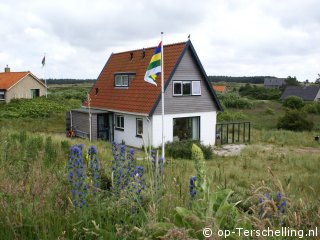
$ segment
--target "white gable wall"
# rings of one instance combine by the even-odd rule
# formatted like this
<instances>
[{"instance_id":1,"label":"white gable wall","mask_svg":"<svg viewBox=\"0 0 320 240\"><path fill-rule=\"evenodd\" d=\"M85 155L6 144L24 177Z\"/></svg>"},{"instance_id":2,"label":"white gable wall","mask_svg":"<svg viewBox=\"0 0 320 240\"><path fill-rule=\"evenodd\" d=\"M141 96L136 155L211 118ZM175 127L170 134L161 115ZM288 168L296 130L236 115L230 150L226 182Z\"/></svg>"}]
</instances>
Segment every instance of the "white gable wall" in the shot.
<instances>
[{"instance_id":1,"label":"white gable wall","mask_svg":"<svg viewBox=\"0 0 320 240\"><path fill-rule=\"evenodd\" d=\"M203 144L210 145L215 145L216 117L216 112L214 111L212 112L200 112L196 113L176 114L169 114L164 116L164 134L165 142L169 141L169 142L173 141L173 118L196 117L200 117L200 140ZM152 145L156 147L161 146L162 142L162 115L154 115L152 118Z\"/></svg>"}]
</instances>

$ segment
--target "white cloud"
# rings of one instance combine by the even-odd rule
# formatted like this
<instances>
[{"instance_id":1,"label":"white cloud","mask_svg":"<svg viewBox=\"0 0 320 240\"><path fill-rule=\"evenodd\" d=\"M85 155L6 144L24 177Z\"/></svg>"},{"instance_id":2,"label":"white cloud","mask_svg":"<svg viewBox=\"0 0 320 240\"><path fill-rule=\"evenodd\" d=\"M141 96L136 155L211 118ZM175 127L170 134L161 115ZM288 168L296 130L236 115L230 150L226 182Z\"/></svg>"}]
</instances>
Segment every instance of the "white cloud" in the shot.
<instances>
[{"instance_id":1,"label":"white cloud","mask_svg":"<svg viewBox=\"0 0 320 240\"><path fill-rule=\"evenodd\" d=\"M15 70L29 70L42 77L41 60L45 52L47 56L46 77L57 78L97 78L111 52L115 52L157 45L160 38L160 31L165 31L165 43L185 41L190 32L192 41L208 75L252 75L297 76L299 80L314 80L319 72L320 52L320 28L320 17L317 0L285 0L281 1L271 0L250 1L246 0L205 0L196 2L192 0L166 1L135 0L110 1L104 0L62 0L50 1L34 0L26 1L13 0L0 4L0 37L1 41L0 56L0 69L8 64Z\"/></svg>"}]
</instances>

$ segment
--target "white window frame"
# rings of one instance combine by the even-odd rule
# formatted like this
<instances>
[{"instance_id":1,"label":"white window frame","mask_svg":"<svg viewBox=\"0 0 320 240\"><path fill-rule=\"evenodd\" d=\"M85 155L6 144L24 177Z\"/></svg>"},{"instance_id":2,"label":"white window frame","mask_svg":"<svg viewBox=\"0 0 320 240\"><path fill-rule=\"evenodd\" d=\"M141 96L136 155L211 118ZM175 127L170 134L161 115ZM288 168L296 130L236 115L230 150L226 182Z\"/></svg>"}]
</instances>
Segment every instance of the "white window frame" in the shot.
<instances>
[{"instance_id":1,"label":"white window frame","mask_svg":"<svg viewBox=\"0 0 320 240\"><path fill-rule=\"evenodd\" d=\"M183 81L182 84L182 95L185 96L191 96L192 94L192 81ZM188 94L184 94L183 91L184 89L183 88L184 84L190 84L190 93Z\"/></svg>"},{"instance_id":2,"label":"white window frame","mask_svg":"<svg viewBox=\"0 0 320 240\"><path fill-rule=\"evenodd\" d=\"M197 80L193 81L194 80L189 80L185 81L173 81L172 86L173 92L173 96L201 96L201 81ZM190 94L184 94L183 91L183 84L185 83L190 83ZM175 94L175 84L177 83L181 84L180 85L181 94ZM194 92L194 85L197 84L199 85L199 92Z\"/></svg>"},{"instance_id":3,"label":"white window frame","mask_svg":"<svg viewBox=\"0 0 320 240\"><path fill-rule=\"evenodd\" d=\"M124 116L122 115L115 114L115 127L117 130L121 130L124 131ZM120 119L118 122L118 118Z\"/></svg>"},{"instance_id":4,"label":"white window frame","mask_svg":"<svg viewBox=\"0 0 320 240\"><path fill-rule=\"evenodd\" d=\"M182 86L182 84L183 86L182 81L173 81L173 96L182 96L183 95L183 91ZM179 94L175 94L175 83L180 83L180 89L181 93Z\"/></svg>"},{"instance_id":5,"label":"white window frame","mask_svg":"<svg viewBox=\"0 0 320 240\"><path fill-rule=\"evenodd\" d=\"M194 96L201 96L201 81L192 81L191 92L193 93L190 93ZM195 93L194 89L195 89L194 85L197 84L199 85L199 92L197 93Z\"/></svg>"},{"instance_id":6,"label":"white window frame","mask_svg":"<svg viewBox=\"0 0 320 240\"><path fill-rule=\"evenodd\" d=\"M116 74L114 78L114 86L117 87L128 87L129 85L129 75L127 74Z\"/></svg>"},{"instance_id":7,"label":"white window frame","mask_svg":"<svg viewBox=\"0 0 320 240\"><path fill-rule=\"evenodd\" d=\"M143 133L143 118L136 118L136 136L138 137L142 137ZM140 134L138 131L138 122L141 121L142 125L142 131Z\"/></svg>"}]
</instances>

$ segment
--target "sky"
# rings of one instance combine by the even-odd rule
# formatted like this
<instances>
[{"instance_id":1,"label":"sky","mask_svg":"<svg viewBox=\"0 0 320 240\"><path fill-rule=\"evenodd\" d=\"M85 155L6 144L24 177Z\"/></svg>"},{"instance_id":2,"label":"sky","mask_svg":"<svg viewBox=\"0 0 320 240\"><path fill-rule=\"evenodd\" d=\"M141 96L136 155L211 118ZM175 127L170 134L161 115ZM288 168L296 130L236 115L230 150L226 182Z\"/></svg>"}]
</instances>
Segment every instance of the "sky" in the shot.
<instances>
[{"instance_id":1,"label":"sky","mask_svg":"<svg viewBox=\"0 0 320 240\"><path fill-rule=\"evenodd\" d=\"M12 0L8 1L0 0L0 73L8 64L12 71L30 71L40 78L59 78L96 79L112 53L155 46L160 42L160 32L164 31L164 44L186 41L189 35L207 75L240 76L274 76L279 77L296 76L299 81L315 81L320 73L320 6L318 0L156 0L116 0ZM42 69L41 60L46 54L46 66Z\"/></svg>"}]
</instances>

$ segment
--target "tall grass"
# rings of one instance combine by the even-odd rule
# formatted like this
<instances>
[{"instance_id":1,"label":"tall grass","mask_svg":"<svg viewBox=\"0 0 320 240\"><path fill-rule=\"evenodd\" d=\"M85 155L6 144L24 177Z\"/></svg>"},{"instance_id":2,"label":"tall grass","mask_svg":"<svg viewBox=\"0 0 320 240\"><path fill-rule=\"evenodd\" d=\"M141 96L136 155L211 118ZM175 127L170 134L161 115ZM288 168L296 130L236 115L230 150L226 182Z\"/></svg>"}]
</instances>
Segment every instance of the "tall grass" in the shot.
<instances>
[{"instance_id":1,"label":"tall grass","mask_svg":"<svg viewBox=\"0 0 320 240\"><path fill-rule=\"evenodd\" d=\"M22 131L14 131L2 128L0 132L1 136L0 143L0 239L98 239L98 237L106 239L136 239L140 236L147 236L155 231L154 227L160 222L175 223L175 211L178 206L186 208L190 208L191 200L189 193L189 178L196 175L193 161L180 159L167 159L165 167L163 188L156 205L150 200L150 196L146 195L146 205L141 216L129 215L127 209L123 208L122 201L117 201L111 198L107 192L92 200L87 207L80 209L75 209L71 201L70 191L68 187L66 166L69 152L69 146L83 142L85 150L91 145L87 140L79 139L66 139L63 135L53 134L49 137L44 134L38 134ZM266 141L248 145L239 156L231 157L214 157L206 163L206 173L211 192L229 188L235 192L228 200L232 203L238 202L237 209L241 212L249 211L255 201L244 201L252 196L251 185L259 186L262 182L271 189L274 181L266 169L271 169L273 173L280 181L288 197L290 197L292 211L300 211L301 216L309 225L301 225L306 228L319 224L319 218L316 213L319 209L317 203L320 192L318 185L320 178L318 171L320 164L318 145L308 138L313 133L269 132L258 131L253 133ZM98 150L98 156L101 161L102 175L111 177L111 161L112 157L109 143L99 141L95 143ZM147 163L142 160L137 163L148 169Z\"/></svg>"}]
</instances>

